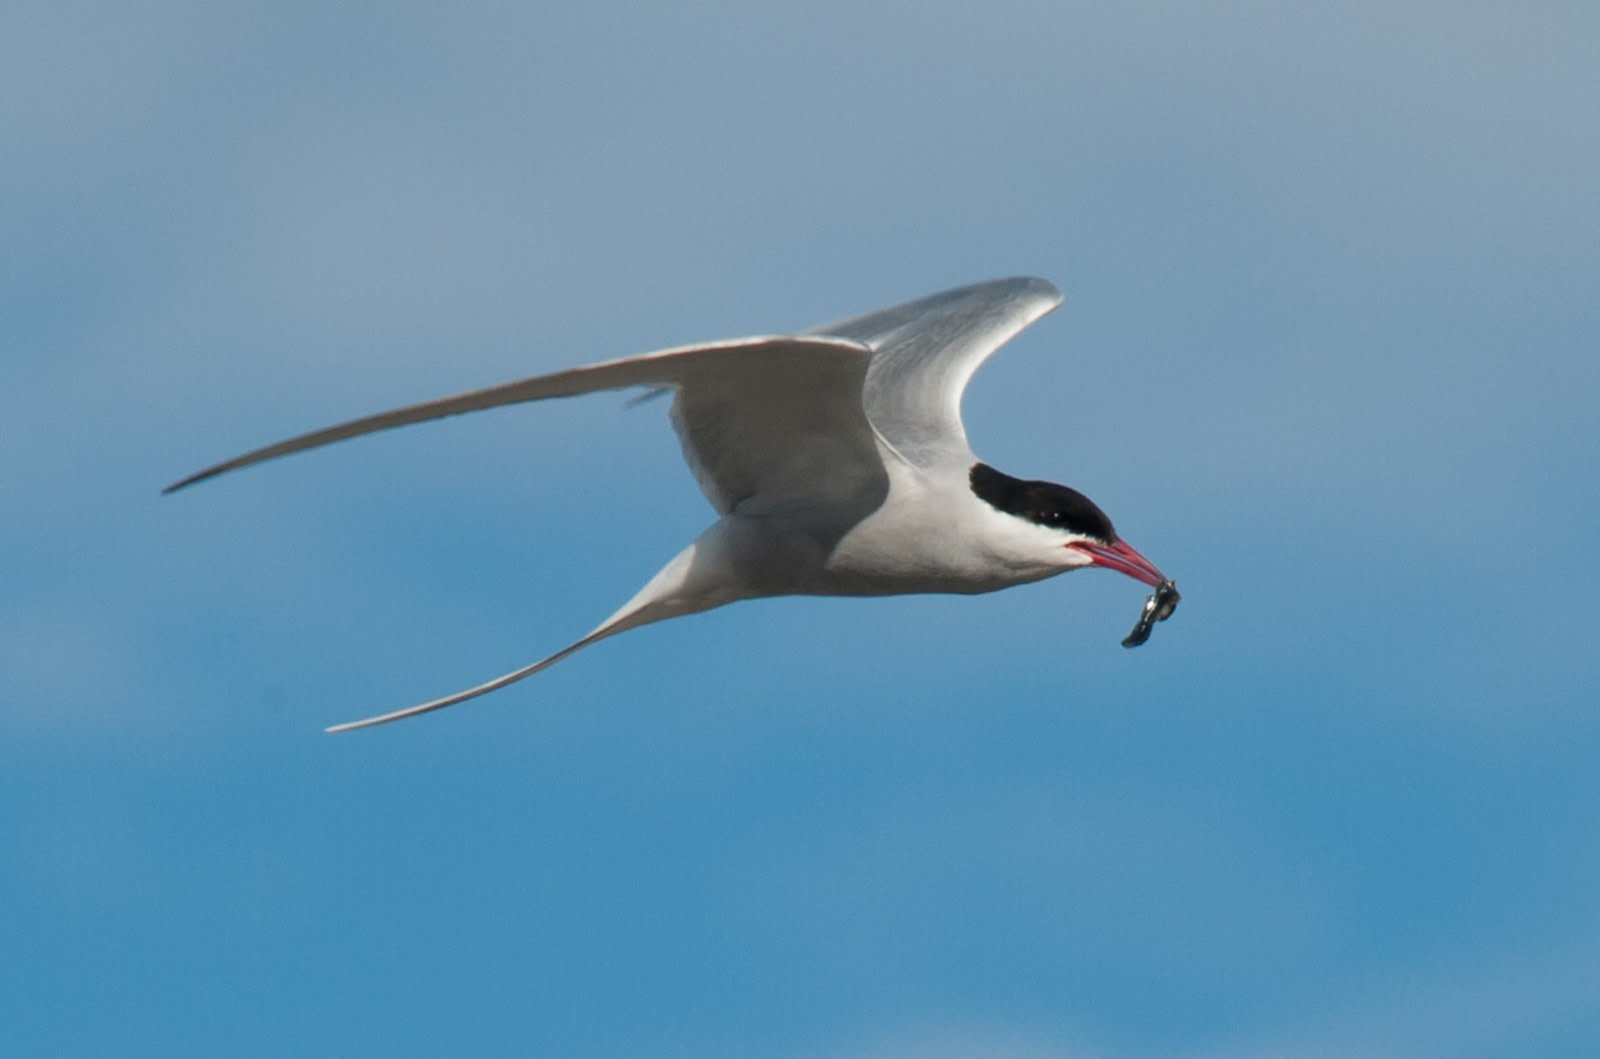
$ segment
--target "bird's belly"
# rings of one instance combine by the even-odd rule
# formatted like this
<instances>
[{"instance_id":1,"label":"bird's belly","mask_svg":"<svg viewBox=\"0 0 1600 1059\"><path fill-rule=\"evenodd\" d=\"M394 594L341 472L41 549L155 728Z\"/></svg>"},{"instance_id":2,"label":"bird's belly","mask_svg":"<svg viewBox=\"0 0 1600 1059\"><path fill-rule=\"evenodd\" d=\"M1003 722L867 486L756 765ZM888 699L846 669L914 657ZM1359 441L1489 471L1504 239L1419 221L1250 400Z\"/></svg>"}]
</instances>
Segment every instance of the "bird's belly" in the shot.
<instances>
[{"instance_id":1,"label":"bird's belly","mask_svg":"<svg viewBox=\"0 0 1600 1059\"><path fill-rule=\"evenodd\" d=\"M962 514L968 510L959 502L913 495L863 513L853 509L727 516L708 534L745 596L804 595L871 596L924 593L985 593L1041 579L1063 572L1061 565L1043 565L1040 555L997 547L994 536Z\"/></svg>"},{"instance_id":2,"label":"bird's belly","mask_svg":"<svg viewBox=\"0 0 1600 1059\"><path fill-rule=\"evenodd\" d=\"M924 523L911 527L875 524L869 519L841 538L823 562L823 585L819 594L852 595L882 595L928 593L986 593L1052 576L1061 569L1014 562L973 544L971 537L959 527Z\"/></svg>"},{"instance_id":3,"label":"bird's belly","mask_svg":"<svg viewBox=\"0 0 1600 1059\"><path fill-rule=\"evenodd\" d=\"M806 594L861 596L936 593L977 594L990 592L1045 578L1057 572L1052 570L1023 571L947 563L916 556L891 556L890 561L860 564L847 557L829 563L815 586L806 590Z\"/></svg>"}]
</instances>

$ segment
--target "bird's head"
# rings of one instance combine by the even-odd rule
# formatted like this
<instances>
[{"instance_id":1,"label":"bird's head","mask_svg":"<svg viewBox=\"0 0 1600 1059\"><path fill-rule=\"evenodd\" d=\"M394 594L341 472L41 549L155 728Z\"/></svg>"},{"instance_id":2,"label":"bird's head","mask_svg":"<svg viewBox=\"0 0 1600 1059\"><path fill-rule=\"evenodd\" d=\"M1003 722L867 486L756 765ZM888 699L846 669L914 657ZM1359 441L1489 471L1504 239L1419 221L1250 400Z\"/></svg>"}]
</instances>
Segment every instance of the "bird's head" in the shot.
<instances>
[{"instance_id":1,"label":"bird's head","mask_svg":"<svg viewBox=\"0 0 1600 1059\"><path fill-rule=\"evenodd\" d=\"M1046 531L1042 541L1051 550L1053 564L1065 569L1098 566L1114 570L1151 586L1157 586L1166 579L1156 567L1117 535L1110 520L1099 507L1077 490L1053 483L1015 479L980 462L974 464L969 475L972 492L992 508Z\"/></svg>"}]
</instances>

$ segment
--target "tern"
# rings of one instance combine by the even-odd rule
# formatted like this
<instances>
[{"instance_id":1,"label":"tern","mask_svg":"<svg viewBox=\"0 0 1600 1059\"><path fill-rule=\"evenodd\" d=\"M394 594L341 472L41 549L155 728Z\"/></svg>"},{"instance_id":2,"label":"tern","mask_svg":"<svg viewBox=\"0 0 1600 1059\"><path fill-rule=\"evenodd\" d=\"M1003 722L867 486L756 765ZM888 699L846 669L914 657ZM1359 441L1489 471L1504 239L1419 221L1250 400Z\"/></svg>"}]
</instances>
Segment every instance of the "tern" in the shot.
<instances>
[{"instance_id":1,"label":"tern","mask_svg":"<svg viewBox=\"0 0 1600 1059\"><path fill-rule=\"evenodd\" d=\"M337 732L383 724L461 703L540 672L594 642L645 625L755 598L789 595L878 596L917 593L985 593L1092 566L1114 570L1159 589L1164 618L1178 598L1163 574L1117 534L1107 515L1083 494L1064 485L1013 478L975 458L960 418L960 399L974 372L999 347L1060 304L1062 293L1043 279L1010 277L967 286L787 335L756 336L660 350L415 404L307 433L214 465L167 487L169 493L231 470L371 432L509 404L631 388L673 393L670 415L693 475L719 517L617 611L586 635L544 659L469 689L393 712L328 728Z\"/></svg>"}]
</instances>

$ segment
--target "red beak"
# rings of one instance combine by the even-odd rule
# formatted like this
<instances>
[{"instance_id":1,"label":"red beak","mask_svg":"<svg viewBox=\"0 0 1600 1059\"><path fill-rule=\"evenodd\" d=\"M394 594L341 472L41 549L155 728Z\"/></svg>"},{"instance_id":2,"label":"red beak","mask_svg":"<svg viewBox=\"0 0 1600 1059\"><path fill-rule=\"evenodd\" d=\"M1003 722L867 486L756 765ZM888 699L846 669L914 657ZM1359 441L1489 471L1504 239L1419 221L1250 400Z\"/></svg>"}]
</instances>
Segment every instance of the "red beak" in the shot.
<instances>
[{"instance_id":1,"label":"red beak","mask_svg":"<svg viewBox=\"0 0 1600 1059\"><path fill-rule=\"evenodd\" d=\"M1090 556L1094 565L1109 568L1152 586L1157 586L1166 579L1158 569L1127 543L1120 540L1109 546L1089 541L1072 542L1066 546Z\"/></svg>"}]
</instances>

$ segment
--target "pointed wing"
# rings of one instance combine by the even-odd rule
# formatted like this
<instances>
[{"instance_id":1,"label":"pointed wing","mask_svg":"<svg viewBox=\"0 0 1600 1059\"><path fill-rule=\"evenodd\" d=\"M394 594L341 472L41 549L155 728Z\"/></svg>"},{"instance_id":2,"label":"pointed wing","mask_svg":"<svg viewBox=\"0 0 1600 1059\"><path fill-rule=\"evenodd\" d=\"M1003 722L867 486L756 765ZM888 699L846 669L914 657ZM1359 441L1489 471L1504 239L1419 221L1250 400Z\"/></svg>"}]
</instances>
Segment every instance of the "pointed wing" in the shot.
<instances>
[{"instance_id":1,"label":"pointed wing","mask_svg":"<svg viewBox=\"0 0 1600 1059\"><path fill-rule=\"evenodd\" d=\"M967 462L972 458L960 417L960 398L977 367L1013 336L1061 303L1061 292L1044 280L1026 277L995 280L947 291L900 305L808 329L804 335L838 337L861 342L874 350L862 394L866 416L883 440L909 462L923 468L954 461Z\"/></svg>"},{"instance_id":2,"label":"pointed wing","mask_svg":"<svg viewBox=\"0 0 1600 1059\"><path fill-rule=\"evenodd\" d=\"M672 415L687 457L706 496L721 513L745 502L772 502L830 491L843 495L883 476L882 463L860 397L871 352L862 344L845 338L820 337L759 337L669 349L523 380L396 409L295 437L211 466L166 488L167 493L232 470L372 432L509 404L635 387L671 388L676 394Z\"/></svg>"},{"instance_id":3,"label":"pointed wing","mask_svg":"<svg viewBox=\"0 0 1600 1059\"><path fill-rule=\"evenodd\" d=\"M410 707L326 728L327 733L336 733L380 725L445 708L494 691L546 669L593 643L637 627L709 609L731 601L733 597L684 592L694 567L699 541L674 558L631 599L592 631L577 641L541 660L473 687Z\"/></svg>"}]
</instances>

